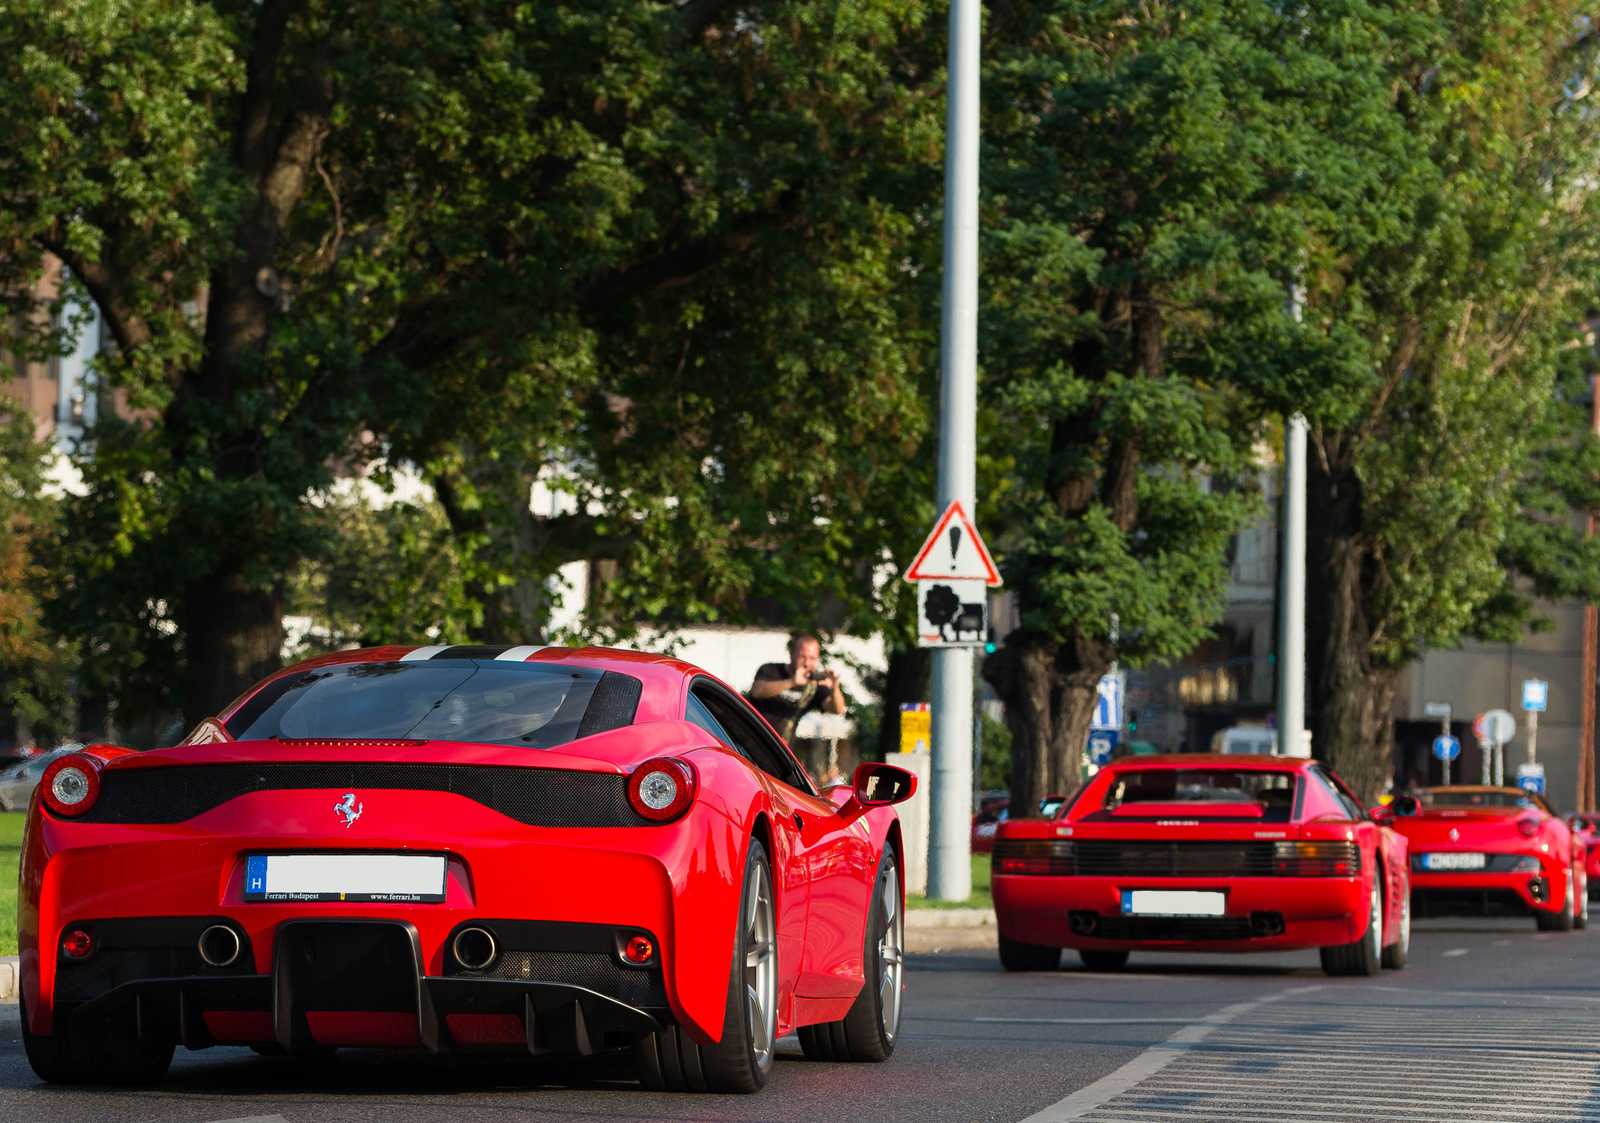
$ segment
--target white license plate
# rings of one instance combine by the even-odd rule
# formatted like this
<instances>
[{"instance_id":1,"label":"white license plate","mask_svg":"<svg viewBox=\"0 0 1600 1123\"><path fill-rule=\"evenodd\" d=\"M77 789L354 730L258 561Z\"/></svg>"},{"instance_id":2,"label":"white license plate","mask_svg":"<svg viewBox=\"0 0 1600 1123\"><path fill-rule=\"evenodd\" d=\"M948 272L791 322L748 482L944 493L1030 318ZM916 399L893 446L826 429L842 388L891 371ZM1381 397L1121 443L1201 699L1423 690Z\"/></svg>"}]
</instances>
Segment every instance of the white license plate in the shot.
<instances>
[{"instance_id":1,"label":"white license plate","mask_svg":"<svg viewBox=\"0 0 1600 1123\"><path fill-rule=\"evenodd\" d=\"M1181 916L1223 916L1225 912L1226 893L1221 892L1201 891L1123 890L1122 895L1122 914L1127 915Z\"/></svg>"},{"instance_id":2,"label":"white license plate","mask_svg":"<svg viewBox=\"0 0 1600 1123\"><path fill-rule=\"evenodd\" d=\"M347 853L336 854L297 853L289 854L249 855L246 863L245 901L305 901L444 902L448 859L443 855Z\"/></svg>"},{"instance_id":3,"label":"white license plate","mask_svg":"<svg viewBox=\"0 0 1600 1123\"><path fill-rule=\"evenodd\" d=\"M1429 870L1477 870L1484 869L1486 865L1486 855L1482 853L1448 852L1425 853L1422 857L1422 868Z\"/></svg>"}]
</instances>

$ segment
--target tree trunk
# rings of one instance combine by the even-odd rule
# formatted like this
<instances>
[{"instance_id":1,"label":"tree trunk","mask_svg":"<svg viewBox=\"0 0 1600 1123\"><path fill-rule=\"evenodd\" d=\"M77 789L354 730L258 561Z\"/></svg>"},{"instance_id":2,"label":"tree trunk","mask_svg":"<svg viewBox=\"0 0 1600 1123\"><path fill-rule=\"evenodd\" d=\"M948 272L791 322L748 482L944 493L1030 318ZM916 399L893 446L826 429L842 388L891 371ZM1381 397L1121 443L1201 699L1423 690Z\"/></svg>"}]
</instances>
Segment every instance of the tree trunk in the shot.
<instances>
[{"instance_id":1,"label":"tree trunk","mask_svg":"<svg viewBox=\"0 0 1600 1123\"><path fill-rule=\"evenodd\" d=\"M227 566L187 585L184 596L187 685L184 714L190 728L202 718L217 715L230 701L280 666L284 631L282 623L283 591L280 584L267 591L248 588L240 566Z\"/></svg>"},{"instance_id":2,"label":"tree trunk","mask_svg":"<svg viewBox=\"0 0 1600 1123\"><path fill-rule=\"evenodd\" d=\"M916 647L898 648L891 649L881 702L882 708L878 732L877 751L880 760L889 760L900 748L899 708L902 703L928 701L931 677L931 650Z\"/></svg>"},{"instance_id":3,"label":"tree trunk","mask_svg":"<svg viewBox=\"0 0 1600 1123\"><path fill-rule=\"evenodd\" d=\"M1339 441L1319 436L1317 454L1308 457L1307 625L1308 715L1314 755L1328 762L1370 807L1384 790L1392 769L1392 702L1400 668L1376 665L1372 657L1368 608L1370 549L1361 527L1361 487L1351 459Z\"/></svg>"},{"instance_id":4,"label":"tree trunk","mask_svg":"<svg viewBox=\"0 0 1600 1123\"><path fill-rule=\"evenodd\" d=\"M1115 649L1109 641L1075 634L1071 642L1058 643L1033 633L1018 631L1007 637L1005 644L984 662L983 674L1006 704L1007 723L1013 735L1010 810L1011 818L1037 817L1039 801L1048 794L1068 794L1078 787L1082 760L1098 695L1098 682L1114 662Z\"/></svg>"}]
</instances>

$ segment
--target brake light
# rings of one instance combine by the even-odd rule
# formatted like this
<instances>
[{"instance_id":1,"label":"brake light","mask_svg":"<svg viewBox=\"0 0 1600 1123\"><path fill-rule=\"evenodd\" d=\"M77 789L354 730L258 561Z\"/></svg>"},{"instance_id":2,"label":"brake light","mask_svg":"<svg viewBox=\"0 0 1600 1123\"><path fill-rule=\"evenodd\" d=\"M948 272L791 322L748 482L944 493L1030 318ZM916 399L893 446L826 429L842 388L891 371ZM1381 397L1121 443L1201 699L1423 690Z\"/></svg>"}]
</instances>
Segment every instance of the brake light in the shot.
<instances>
[{"instance_id":1,"label":"brake light","mask_svg":"<svg viewBox=\"0 0 1600 1123\"><path fill-rule=\"evenodd\" d=\"M78 753L57 759L47 767L40 780L41 797L51 812L64 817L80 816L92 808L100 793L99 765L93 758Z\"/></svg>"},{"instance_id":2,"label":"brake light","mask_svg":"<svg viewBox=\"0 0 1600 1123\"><path fill-rule=\"evenodd\" d=\"M1517 823L1518 830L1523 837L1532 838L1536 836L1539 830L1539 822L1533 818L1525 817L1519 819Z\"/></svg>"},{"instance_id":3,"label":"brake light","mask_svg":"<svg viewBox=\"0 0 1600 1123\"><path fill-rule=\"evenodd\" d=\"M696 772L688 762L677 758L658 758L644 763L634 770L628 781L628 798L633 810L645 818L657 822L665 822L683 815L693 800L697 784Z\"/></svg>"},{"instance_id":4,"label":"brake light","mask_svg":"<svg viewBox=\"0 0 1600 1123\"><path fill-rule=\"evenodd\" d=\"M654 953L654 947L650 940L642 936L634 936L627 944L625 950L625 956L631 962L638 964L648 963Z\"/></svg>"},{"instance_id":5,"label":"brake light","mask_svg":"<svg viewBox=\"0 0 1600 1123\"><path fill-rule=\"evenodd\" d=\"M1000 875L1019 876L1073 876L1076 872L1076 854L1074 842L1065 840L1019 839L1002 839L995 842L992 854L993 872Z\"/></svg>"}]
</instances>

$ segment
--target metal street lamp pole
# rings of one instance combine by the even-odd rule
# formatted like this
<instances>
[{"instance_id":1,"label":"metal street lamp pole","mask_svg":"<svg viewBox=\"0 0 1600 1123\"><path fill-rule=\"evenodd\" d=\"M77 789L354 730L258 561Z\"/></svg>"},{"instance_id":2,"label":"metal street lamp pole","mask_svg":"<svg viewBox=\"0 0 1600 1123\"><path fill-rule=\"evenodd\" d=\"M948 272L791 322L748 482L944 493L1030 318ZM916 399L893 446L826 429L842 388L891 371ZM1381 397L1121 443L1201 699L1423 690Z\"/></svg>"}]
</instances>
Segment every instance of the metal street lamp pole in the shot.
<instances>
[{"instance_id":1,"label":"metal street lamp pole","mask_svg":"<svg viewBox=\"0 0 1600 1123\"><path fill-rule=\"evenodd\" d=\"M1284 440L1283 503L1283 558L1280 650L1278 660L1278 697L1279 753L1288 756L1307 755L1305 743L1305 652L1307 421L1298 413L1286 419ZM1298 281L1291 290L1289 311L1297 323L1302 319L1303 298Z\"/></svg>"},{"instance_id":2,"label":"metal street lamp pole","mask_svg":"<svg viewBox=\"0 0 1600 1123\"><path fill-rule=\"evenodd\" d=\"M975 519L976 387L980 0L951 0L949 29L946 180L941 338L941 390L937 500L940 511L955 500ZM972 716L973 656L967 648L944 648L932 652L932 764L928 897L963 901L971 896L970 841L973 721Z\"/></svg>"}]
</instances>

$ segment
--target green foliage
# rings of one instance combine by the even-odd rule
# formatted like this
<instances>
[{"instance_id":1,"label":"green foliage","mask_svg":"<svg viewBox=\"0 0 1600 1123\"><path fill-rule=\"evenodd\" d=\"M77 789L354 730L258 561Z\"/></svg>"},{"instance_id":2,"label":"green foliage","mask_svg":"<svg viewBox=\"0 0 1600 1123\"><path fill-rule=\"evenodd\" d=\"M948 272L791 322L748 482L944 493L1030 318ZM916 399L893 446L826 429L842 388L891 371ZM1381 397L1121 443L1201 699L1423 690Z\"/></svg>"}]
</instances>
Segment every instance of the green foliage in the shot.
<instances>
[{"instance_id":1,"label":"green foliage","mask_svg":"<svg viewBox=\"0 0 1600 1123\"><path fill-rule=\"evenodd\" d=\"M26 818L25 814L16 812L0 812L0 956L18 954L17 911L18 874L20 865L20 846Z\"/></svg>"},{"instance_id":2,"label":"green foliage","mask_svg":"<svg viewBox=\"0 0 1600 1123\"><path fill-rule=\"evenodd\" d=\"M62 706L78 656L78 646L55 636L44 626L41 601L53 592L50 570L40 555L54 535L57 506L47 495L45 476L53 457L49 444L36 440L32 414L10 408L10 398L0 398L0 708L31 729L36 739L69 736L73 731L63 727Z\"/></svg>"},{"instance_id":3,"label":"green foliage","mask_svg":"<svg viewBox=\"0 0 1600 1123\"><path fill-rule=\"evenodd\" d=\"M981 716L981 733L980 766L976 787L981 791L1008 789L1011 781L1012 763L1011 756L1012 734L1005 724L983 712Z\"/></svg>"},{"instance_id":4,"label":"green foliage","mask_svg":"<svg viewBox=\"0 0 1600 1123\"><path fill-rule=\"evenodd\" d=\"M448 522L438 505L397 501L374 506L357 488L331 496L318 512L335 543L328 555L304 563L289 586L288 612L311 618L311 629L296 657L358 645L466 642L472 619L462 566Z\"/></svg>"}]
</instances>

